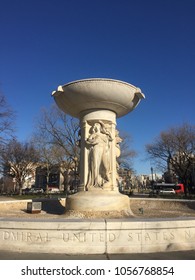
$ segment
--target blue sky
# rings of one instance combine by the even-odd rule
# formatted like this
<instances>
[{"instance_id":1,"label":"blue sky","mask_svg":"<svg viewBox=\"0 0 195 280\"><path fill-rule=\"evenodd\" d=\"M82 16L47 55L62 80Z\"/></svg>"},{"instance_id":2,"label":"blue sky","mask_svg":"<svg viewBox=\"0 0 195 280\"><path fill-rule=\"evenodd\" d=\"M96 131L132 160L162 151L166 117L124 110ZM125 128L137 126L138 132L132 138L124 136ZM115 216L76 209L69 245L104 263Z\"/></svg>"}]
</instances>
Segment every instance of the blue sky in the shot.
<instances>
[{"instance_id":1,"label":"blue sky","mask_svg":"<svg viewBox=\"0 0 195 280\"><path fill-rule=\"evenodd\" d=\"M176 125L181 125L185 122L195 125L195 0L119 0L16 0L1 0L0 11L0 91L7 97L7 101L17 113L16 123L18 140L26 140L32 133L34 120L42 107L47 107L54 102L51 96L51 92L61 85L78 79L100 77L122 80L141 88L146 97L133 112L117 120L119 130L126 131L133 137L132 148L138 152L138 156L134 163L134 167L138 173L150 173L150 162L145 161L145 144L151 143L160 132Z\"/></svg>"}]
</instances>

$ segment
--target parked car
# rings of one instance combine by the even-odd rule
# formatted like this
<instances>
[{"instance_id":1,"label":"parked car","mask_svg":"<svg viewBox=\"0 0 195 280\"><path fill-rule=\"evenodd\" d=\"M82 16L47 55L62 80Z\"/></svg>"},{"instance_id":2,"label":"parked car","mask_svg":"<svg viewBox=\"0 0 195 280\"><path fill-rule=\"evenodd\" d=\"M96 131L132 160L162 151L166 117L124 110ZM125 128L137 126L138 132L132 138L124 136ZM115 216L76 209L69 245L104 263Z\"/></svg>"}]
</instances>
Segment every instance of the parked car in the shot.
<instances>
[{"instance_id":1,"label":"parked car","mask_svg":"<svg viewBox=\"0 0 195 280\"><path fill-rule=\"evenodd\" d=\"M166 189L161 189L159 192L159 194L164 194L162 195L171 194L175 194L175 190L172 188L164 188Z\"/></svg>"},{"instance_id":2,"label":"parked car","mask_svg":"<svg viewBox=\"0 0 195 280\"><path fill-rule=\"evenodd\" d=\"M59 188L51 187L48 188L48 193L51 194L56 194L60 193L60 192Z\"/></svg>"},{"instance_id":3,"label":"parked car","mask_svg":"<svg viewBox=\"0 0 195 280\"><path fill-rule=\"evenodd\" d=\"M28 193L35 194L39 194L44 193L44 190L41 188L31 188Z\"/></svg>"}]
</instances>

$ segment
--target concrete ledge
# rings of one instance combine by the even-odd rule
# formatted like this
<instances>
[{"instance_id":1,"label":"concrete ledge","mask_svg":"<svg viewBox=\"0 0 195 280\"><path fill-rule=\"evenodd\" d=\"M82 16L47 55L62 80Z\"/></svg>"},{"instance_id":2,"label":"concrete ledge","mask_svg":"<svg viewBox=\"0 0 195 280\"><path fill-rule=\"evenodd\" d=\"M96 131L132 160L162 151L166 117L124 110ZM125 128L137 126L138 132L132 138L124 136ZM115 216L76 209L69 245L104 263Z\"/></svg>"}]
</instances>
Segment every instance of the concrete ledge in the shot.
<instances>
[{"instance_id":1,"label":"concrete ledge","mask_svg":"<svg viewBox=\"0 0 195 280\"><path fill-rule=\"evenodd\" d=\"M6 220L2 218L0 220L0 246L1 250L13 251L28 252L63 253L68 254L105 254L105 222L102 220L94 222L87 220L70 220L66 221L62 220L36 220L12 219Z\"/></svg>"},{"instance_id":2,"label":"concrete ledge","mask_svg":"<svg viewBox=\"0 0 195 280\"><path fill-rule=\"evenodd\" d=\"M140 220L140 219L112 219L88 220L70 220L58 219L52 220L8 218L0 218L0 248L5 251L20 252L62 253L71 255L80 254L107 254L162 252L174 251L191 250L195 250L195 219L191 218L165 219Z\"/></svg>"},{"instance_id":3,"label":"concrete ledge","mask_svg":"<svg viewBox=\"0 0 195 280\"><path fill-rule=\"evenodd\" d=\"M107 236L109 237L107 249L108 253L113 254L111 253L117 254L118 252L129 253L138 253L157 252L178 251L195 249L195 219L184 219L157 219L137 221L107 221Z\"/></svg>"}]
</instances>

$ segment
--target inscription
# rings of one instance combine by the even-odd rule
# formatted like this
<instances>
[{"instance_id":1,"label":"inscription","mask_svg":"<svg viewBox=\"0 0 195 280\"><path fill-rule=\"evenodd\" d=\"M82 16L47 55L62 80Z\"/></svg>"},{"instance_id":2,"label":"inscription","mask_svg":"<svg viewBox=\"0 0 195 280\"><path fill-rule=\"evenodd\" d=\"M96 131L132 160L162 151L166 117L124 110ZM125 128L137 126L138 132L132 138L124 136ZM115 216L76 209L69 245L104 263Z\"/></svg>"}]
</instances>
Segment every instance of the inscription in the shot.
<instances>
[{"instance_id":1,"label":"inscription","mask_svg":"<svg viewBox=\"0 0 195 280\"><path fill-rule=\"evenodd\" d=\"M151 233L146 232L142 233L142 232L133 233L129 233L128 236L128 241L146 241L144 242L151 241L158 241L163 240L170 241L175 239L175 236L173 232L168 232L162 231L164 232L157 231L153 231L155 232L149 232Z\"/></svg>"},{"instance_id":2,"label":"inscription","mask_svg":"<svg viewBox=\"0 0 195 280\"><path fill-rule=\"evenodd\" d=\"M179 231L148 231L150 232L145 231L141 232L143 231L135 232L137 231L130 232L129 231L125 237L125 234L122 235L125 241L126 239L128 243L129 242L143 242L147 243L152 242L161 242L165 241L169 242L179 239L183 238L186 241L195 241L195 232L190 230L180 230L182 231L177 232ZM109 242L113 242L116 240L120 239L119 234L113 233L109 233L108 236L108 240Z\"/></svg>"},{"instance_id":3,"label":"inscription","mask_svg":"<svg viewBox=\"0 0 195 280\"><path fill-rule=\"evenodd\" d=\"M50 241L48 234L49 233L37 233L17 231L4 231L2 237L3 240L6 241L15 241L35 243L44 243Z\"/></svg>"},{"instance_id":4,"label":"inscription","mask_svg":"<svg viewBox=\"0 0 195 280\"><path fill-rule=\"evenodd\" d=\"M105 242L105 237L104 239L105 234L102 232L103 233L87 232L81 232L77 233L64 233L62 234L62 238L64 242L70 242L68 241L74 242L78 242L82 243L87 242Z\"/></svg>"},{"instance_id":5,"label":"inscription","mask_svg":"<svg viewBox=\"0 0 195 280\"><path fill-rule=\"evenodd\" d=\"M157 242L161 243L181 240L185 242L195 242L195 229L177 230L178 229L170 231L171 230L147 231L122 231L124 230L114 232L110 231L110 232L99 231L95 232L90 231L68 232L59 232L57 231L50 236L48 232L39 232L17 231L13 231L5 230L0 232L0 240L12 242L42 243L46 243L53 240L58 240L65 243L103 243L107 242L111 243L118 242L125 242L129 243L138 242L136 243L143 242L148 243Z\"/></svg>"},{"instance_id":6,"label":"inscription","mask_svg":"<svg viewBox=\"0 0 195 280\"><path fill-rule=\"evenodd\" d=\"M150 232L143 232L139 231L141 232L128 232L125 239L128 242L139 242L143 241L147 242L164 241L170 241L175 239L175 234L172 232L162 232L158 231ZM108 237L109 242L113 242L117 239L119 239L118 235L115 233L110 233L109 232Z\"/></svg>"},{"instance_id":7,"label":"inscription","mask_svg":"<svg viewBox=\"0 0 195 280\"><path fill-rule=\"evenodd\" d=\"M194 241L195 241L195 232L193 232L189 230L185 230L185 240Z\"/></svg>"}]
</instances>

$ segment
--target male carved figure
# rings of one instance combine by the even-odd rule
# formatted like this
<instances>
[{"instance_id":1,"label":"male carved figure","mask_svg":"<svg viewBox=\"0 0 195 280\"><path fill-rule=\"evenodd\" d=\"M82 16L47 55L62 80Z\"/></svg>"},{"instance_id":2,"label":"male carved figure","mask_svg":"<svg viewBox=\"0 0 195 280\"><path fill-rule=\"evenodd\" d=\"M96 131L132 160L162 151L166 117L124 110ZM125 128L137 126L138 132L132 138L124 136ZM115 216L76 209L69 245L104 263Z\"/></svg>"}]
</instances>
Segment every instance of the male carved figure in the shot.
<instances>
[{"instance_id":1,"label":"male carved figure","mask_svg":"<svg viewBox=\"0 0 195 280\"><path fill-rule=\"evenodd\" d=\"M103 188L104 183L105 183L110 181L110 142L113 140L110 133L105 127L104 123L101 121L99 121L93 124L91 135L86 139L86 144L88 145L89 151L89 155L88 159L89 163L88 181L87 182L86 187L87 191L90 187L98 187Z\"/></svg>"}]
</instances>

